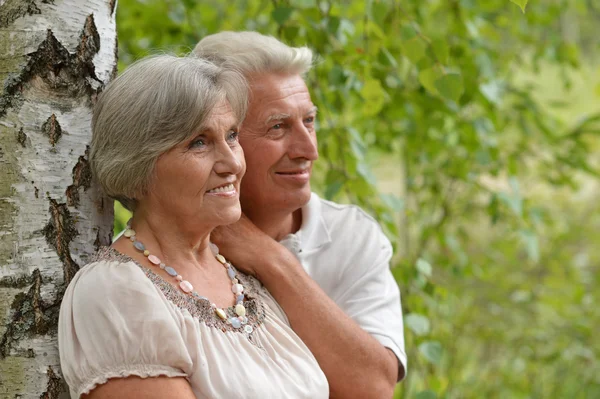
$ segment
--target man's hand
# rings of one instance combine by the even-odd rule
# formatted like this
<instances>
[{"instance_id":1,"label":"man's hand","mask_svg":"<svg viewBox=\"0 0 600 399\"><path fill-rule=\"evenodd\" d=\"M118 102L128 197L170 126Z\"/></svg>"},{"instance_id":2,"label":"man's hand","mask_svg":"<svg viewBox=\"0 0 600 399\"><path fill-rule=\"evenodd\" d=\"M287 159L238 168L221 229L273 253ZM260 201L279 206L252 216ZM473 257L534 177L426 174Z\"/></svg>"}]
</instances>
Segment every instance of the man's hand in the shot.
<instances>
[{"instance_id":1,"label":"man's hand","mask_svg":"<svg viewBox=\"0 0 600 399\"><path fill-rule=\"evenodd\" d=\"M338 307L304 270L298 259L282 245L260 230L247 217L243 216L239 221L231 225L220 227L211 233L211 239L225 256L240 270L255 277L266 287L286 313L292 328L312 352L328 379L331 397L391 398L398 374L398 363L395 356L359 326Z\"/></svg>"},{"instance_id":2,"label":"man's hand","mask_svg":"<svg viewBox=\"0 0 600 399\"><path fill-rule=\"evenodd\" d=\"M242 214L242 216L236 223L216 228L211 234L211 241L217 245L226 258L230 260L237 269L260 280L260 267L263 262L257 261L262 258L256 255L262 247L267 252L268 245L276 243L272 238L267 235L252 223L249 218Z\"/></svg>"}]
</instances>

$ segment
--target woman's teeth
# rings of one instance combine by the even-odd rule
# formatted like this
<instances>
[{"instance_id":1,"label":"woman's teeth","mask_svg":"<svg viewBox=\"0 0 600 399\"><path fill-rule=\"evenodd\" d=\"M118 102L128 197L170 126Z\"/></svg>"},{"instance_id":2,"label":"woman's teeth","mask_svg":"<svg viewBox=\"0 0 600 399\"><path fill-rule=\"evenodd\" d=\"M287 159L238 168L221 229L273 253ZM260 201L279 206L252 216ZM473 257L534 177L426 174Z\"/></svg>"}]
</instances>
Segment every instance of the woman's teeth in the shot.
<instances>
[{"instance_id":1,"label":"woman's teeth","mask_svg":"<svg viewBox=\"0 0 600 399\"><path fill-rule=\"evenodd\" d=\"M233 191L234 190L234 186L233 184L229 184L224 186L209 190L208 193L216 193Z\"/></svg>"}]
</instances>

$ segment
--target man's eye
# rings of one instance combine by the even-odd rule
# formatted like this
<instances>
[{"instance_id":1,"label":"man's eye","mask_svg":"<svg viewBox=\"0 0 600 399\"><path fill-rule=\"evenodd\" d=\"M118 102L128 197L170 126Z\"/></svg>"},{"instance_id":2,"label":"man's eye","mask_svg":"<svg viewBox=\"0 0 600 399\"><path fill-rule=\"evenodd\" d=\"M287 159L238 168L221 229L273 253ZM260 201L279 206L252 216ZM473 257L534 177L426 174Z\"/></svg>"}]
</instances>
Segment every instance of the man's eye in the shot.
<instances>
[{"instance_id":1,"label":"man's eye","mask_svg":"<svg viewBox=\"0 0 600 399\"><path fill-rule=\"evenodd\" d=\"M235 131L231 131L228 136L228 141L238 141L239 137L239 132Z\"/></svg>"},{"instance_id":2,"label":"man's eye","mask_svg":"<svg viewBox=\"0 0 600 399\"><path fill-rule=\"evenodd\" d=\"M307 124L313 123L315 118L312 115L311 117L307 117L305 120L305 123L309 123Z\"/></svg>"},{"instance_id":3,"label":"man's eye","mask_svg":"<svg viewBox=\"0 0 600 399\"><path fill-rule=\"evenodd\" d=\"M271 129L278 130L282 128L282 124L276 124L272 126Z\"/></svg>"}]
</instances>

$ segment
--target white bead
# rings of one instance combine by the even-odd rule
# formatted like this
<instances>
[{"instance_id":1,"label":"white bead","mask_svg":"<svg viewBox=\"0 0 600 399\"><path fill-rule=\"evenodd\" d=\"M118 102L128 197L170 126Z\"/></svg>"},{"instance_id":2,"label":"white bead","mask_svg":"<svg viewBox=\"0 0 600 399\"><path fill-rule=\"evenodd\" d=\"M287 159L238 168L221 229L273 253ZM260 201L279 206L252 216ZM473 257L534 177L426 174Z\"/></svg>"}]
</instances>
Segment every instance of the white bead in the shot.
<instances>
[{"instance_id":1,"label":"white bead","mask_svg":"<svg viewBox=\"0 0 600 399\"><path fill-rule=\"evenodd\" d=\"M246 315L246 311L245 307L241 304L237 304L235 307L235 311L238 316L242 317Z\"/></svg>"},{"instance_id":2,"label":"white bead","mask_svg":"<svg viewBox=\"0 0 600 399\"><path fill-rule=\"evenodd\" d=\"M241 294L243 291L243 286L240 284L233 284L232 287L232 292L235 294Z\"/></svg>"},{"instance_id":3,"label":"white bead","mask_svg":"<svg viewBox=\"0 0 600 399\"><path fill-rule=\"evenodd\" d=\"M214 243L210 242L209 244L211 251L215 257L219 252L219 248Z\"/></svg>"}]
</instances>

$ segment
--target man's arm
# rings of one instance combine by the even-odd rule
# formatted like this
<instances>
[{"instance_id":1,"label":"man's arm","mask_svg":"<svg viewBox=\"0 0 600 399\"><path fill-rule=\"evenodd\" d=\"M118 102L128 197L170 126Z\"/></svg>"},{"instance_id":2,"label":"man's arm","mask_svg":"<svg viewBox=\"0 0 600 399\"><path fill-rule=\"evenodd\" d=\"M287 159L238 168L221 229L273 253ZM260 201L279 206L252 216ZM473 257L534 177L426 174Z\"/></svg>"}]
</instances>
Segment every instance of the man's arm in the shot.
<instances>
[{"instance_id":1,"label":"man's arm","mask_svg":"<svg viewBox=\"0 0 600 399\"><path fill-rule=\"evenodd\" d=\"M293 329L313 353L329 382L331 397L392 398L398 375L398 361L395 355L359 326L337 306L305 271L297 258L284 247L258 229L247 218L243 218L234 225L220 228L212 234L212 239L222 251L238 268L257 277L270 292L284 310ZM335 264L335 258L330 261Z\"/></svg>"}]
</instances>

